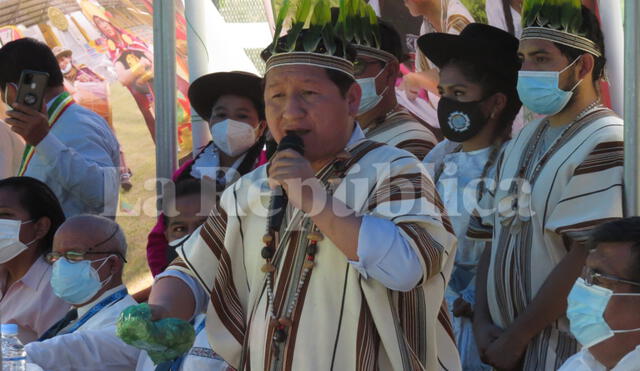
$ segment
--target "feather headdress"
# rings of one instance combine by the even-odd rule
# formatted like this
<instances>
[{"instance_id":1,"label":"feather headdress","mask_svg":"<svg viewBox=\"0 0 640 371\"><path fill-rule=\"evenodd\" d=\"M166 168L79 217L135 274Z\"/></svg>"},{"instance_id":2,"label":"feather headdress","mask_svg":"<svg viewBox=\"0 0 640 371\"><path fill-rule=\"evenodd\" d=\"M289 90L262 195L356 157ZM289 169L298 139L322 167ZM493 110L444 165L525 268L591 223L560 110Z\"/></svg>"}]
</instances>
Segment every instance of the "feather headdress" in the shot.
<instances>
[{"instance_id":1,"label":"feather headdress","mask_svg":"<svg viewBox=\"0 0 640 371\"><path fill-rule=\"evenodd\" d=\"M351 42L377 49L380 45L380 33L378 27L378 21L374 11L364 0L339 0L339 12L336 20L332 21L331 0L283 0L274 15L276 21L273 42L261 55L267 62L267 71L277 65L290 64L306 64L335 69L353 76L353 62L355 55ZM283 36L286 24L290 25L288 32Z\"/></svg>"},{"instance_id":2,"label":"feather headdress","mask_svg":"<svg viewBox=\"0 0 640 371\"><path fill-rule=\"evenodd\" d=\"M521 40L534 39L541 39L551 41L591 53L596 56L602 56L602 53L594 42L586 37L586 33L583 30L583 25L582 4L581 0L524 0L522 11L522 18L523 32Z\"/></svg>"}]
</instances>

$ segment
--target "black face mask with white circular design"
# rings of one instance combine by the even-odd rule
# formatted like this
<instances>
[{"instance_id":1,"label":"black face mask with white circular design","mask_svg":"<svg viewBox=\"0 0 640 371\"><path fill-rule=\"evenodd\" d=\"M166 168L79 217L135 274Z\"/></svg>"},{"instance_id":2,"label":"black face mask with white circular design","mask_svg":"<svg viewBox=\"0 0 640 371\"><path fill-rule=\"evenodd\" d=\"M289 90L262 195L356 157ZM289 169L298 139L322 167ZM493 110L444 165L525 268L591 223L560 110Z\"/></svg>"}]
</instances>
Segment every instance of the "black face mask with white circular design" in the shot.
<instances>
[{"instance_id":1,"label":"black face mask with white circular design","mask_svg":"<svg viewBox=\"0 0 640 371\"><path fill-rule=\"evenodd\" d=\"M481 106L485 99L469 102L462 102L441 96L438 106L438 117L442 134L449 140L460 143L469 140L478 134L487 122L487 118L482 111Z\"/></svg>"}]
</instances>

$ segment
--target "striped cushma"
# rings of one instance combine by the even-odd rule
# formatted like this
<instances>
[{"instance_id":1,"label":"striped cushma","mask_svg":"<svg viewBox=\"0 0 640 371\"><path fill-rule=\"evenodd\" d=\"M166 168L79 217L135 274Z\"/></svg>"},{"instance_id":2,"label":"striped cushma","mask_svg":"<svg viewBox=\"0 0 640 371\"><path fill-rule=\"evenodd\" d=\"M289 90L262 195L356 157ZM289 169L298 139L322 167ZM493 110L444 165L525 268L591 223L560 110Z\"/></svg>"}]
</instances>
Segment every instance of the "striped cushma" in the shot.
<instances>
[{"instance_id":1,"label":"striped cushma","mask_svg":"<svg viewBox=\"0 0 640 371\"><path fill-rule=\"evenodd\" d=\"M413 156L402 150L364 139L347 150L351 157L338 166L331 163L317 174L318 178L334 187L334 196L359 213L389 220L399 226L399 232L415 252L423 269L423 279L409 292L392 291L371 278L364 279L328 237L319 242L314 267L302 286L291 317L292 324L283 343L273 341L274 328L268 316L265 273L260 270L264 262L260 254L267 221L265 216L253 211L268 205L270 197L264 166L245 176L223 194L220 209L211 215L205 225L179 249L180 258L169 268L182 271L198 279L211 295L207 316L207 331L211 345L225 360L238 369L269 370L460 370L455 344L451 338L448 318L441 310L445 288L452 269L455 241L448 219L441 216L442 206L424 166ZM305 236L314 228L311 218L290 206L276 241L274 283L274 312L278 318L283 316L295 296L309 240Z\"/></svg>"},{"instance_id":2,"label":"striped cushma","mask_svg":"<svg viewBox=\"0 0 640 371\"><path fill-rule=\"evenodd\" d=\"M433 130L420 123L411 113L404 108L400 108L386 116L384 121L372 125L364 130L366 137L371 140L393 146L408 151L421 160L433 149L438 142L438 140Z\"/></svg>"},{"instance_id":3,"label":"striped cushma","mask_svg":"<svg viewBox=\"0 0 640 371\"><path fill-rule=\"evenodd\" d=\"M561 261L568 251L567 240L581 242L585 241L589 231L600 223L623 216L623 157L622 120L608 109L598 108L587 115L570 130L558 139L560 144L535 176L536 162L527 163L526 176L532 186L530 208L533 214L530 221L519 224L511 224L508 216L497 213L487 218L474 217L468 233L469 237L492 240L492 253L487 285L489 306L494 323L504 329L526 310L553 269ZM567 319L563 316L552 323L532 340L527 349L523 362L523 370L545 370L556 369L569 357L577 351L579 345L570 334ZM520 166L527 144L534 140L542 121L530 123L508 146L500 163L498 185L501 180L514 178ZM480 205L498 206L499 201L509 196L508 187L500 187L494 193L486 192Z\"/></svg>"}]
</instances>

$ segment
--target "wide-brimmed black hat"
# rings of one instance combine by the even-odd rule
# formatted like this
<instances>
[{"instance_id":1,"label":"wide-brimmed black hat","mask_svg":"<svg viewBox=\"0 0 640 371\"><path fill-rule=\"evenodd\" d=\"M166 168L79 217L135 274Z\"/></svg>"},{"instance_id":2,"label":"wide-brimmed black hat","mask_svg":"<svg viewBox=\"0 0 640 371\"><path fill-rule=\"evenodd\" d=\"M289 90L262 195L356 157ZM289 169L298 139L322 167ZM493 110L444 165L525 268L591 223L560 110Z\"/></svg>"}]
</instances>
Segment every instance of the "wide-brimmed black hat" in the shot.
<instances>
[{"instance_id":1,"label":"wide-brimmed black hat","mask_svg":"<svg viewBox=\"0 0 640 371\"><path fill-rule=\"evenodd\" d=\"M251 73L239 71L221 72L204 75L195 80L190 86L188 92L188 96L191 104L198 114L205 120L209 120L212 108L216 101L223 95L235 95L249 98L254 104L258 112L259 118L264 119L264 103L261 83L263 79Z\"/></svg>"},{"instance_id":2,"label":"wide-brimmed black hat","mask_svg":"<svg viewBox=\"0 0 640 371\"><path fill-rule=\"evenodd\" d=\"M517 55L519 43L518 39L509 33L498 28L484 24L476 23L471 23L458 35L443 33L431 33L421 36L417 42L420 49L439 69L452 59L462 59L481 62L489 66L494 70L506 74L512 74L520 69L521 63Z\"/></svg>"}]
</instances>

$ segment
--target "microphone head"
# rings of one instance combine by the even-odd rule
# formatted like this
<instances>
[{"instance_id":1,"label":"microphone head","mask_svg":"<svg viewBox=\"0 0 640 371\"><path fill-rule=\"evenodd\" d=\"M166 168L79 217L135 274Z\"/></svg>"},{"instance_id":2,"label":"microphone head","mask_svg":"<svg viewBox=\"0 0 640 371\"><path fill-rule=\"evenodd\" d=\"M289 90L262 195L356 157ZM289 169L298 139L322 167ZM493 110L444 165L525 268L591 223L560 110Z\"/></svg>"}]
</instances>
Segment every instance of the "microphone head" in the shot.
<instances>
[{"instance_id":1,"label":"microphone head","mask_svg":"<svg viewBox=\"0 0 640 371\"><path fill-rule=\"evenodd\" d=\"M287 150L288 149L292 149L299 153L300 155L304 155L304 143L302 138L293 132L288 132L282 139L280 143L278 144L277 151Z\"/></svg>"}]
</instances>

